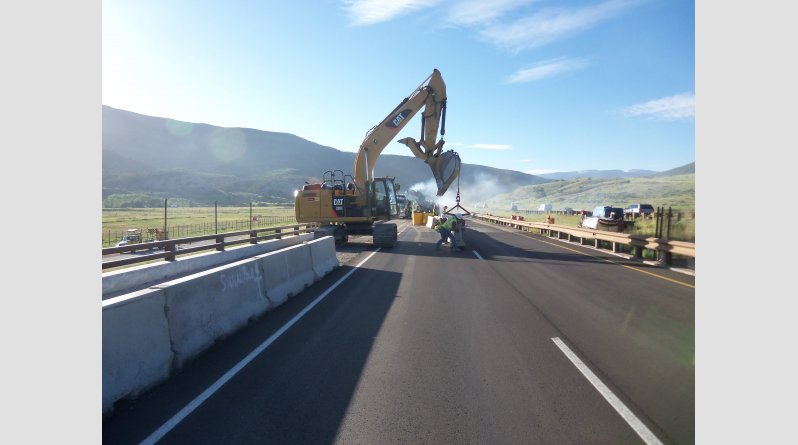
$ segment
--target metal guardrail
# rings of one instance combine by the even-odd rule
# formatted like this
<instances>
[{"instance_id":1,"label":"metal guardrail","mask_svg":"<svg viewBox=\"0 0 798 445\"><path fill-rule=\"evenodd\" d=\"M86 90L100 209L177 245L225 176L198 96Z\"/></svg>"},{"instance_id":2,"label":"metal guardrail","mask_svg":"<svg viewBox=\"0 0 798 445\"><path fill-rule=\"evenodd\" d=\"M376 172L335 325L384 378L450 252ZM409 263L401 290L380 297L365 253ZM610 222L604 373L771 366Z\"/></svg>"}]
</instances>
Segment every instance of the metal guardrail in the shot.
<instances>
[{"instance_id":1,"label":"metal guardrail","mask_svg":"<svg viewBox=\"0 0 798 445\"><path fill-rule=\"evenodd\" d=\"M245 243L254 244L264 240L279 239L283 236L314 232L316 224L297 224L291 225L199 236L169 240L139 243L120 247L102 248L102 255L125 253L146 250L150 251L159 250L158 252L135 257L102 262L102 270L116 267L162 259L169 261L175 261L178 256L209 250L224 251L226 247ZM211 243L191 247L179 248L180 245L189 244L211 240ZM247 236L247 238L239 239L230 239Z\"/></svg>"},{"instance_id":2,"label":"metal guardrail","mask_svg":"<svg viewBox=\"0 0 798 445\"><path fill-rule=\"evenodd\" d=\"M612 251L618 251L617 246L624 245L633 247L635 256L639 258L643 257L643 250L648 249L657 252L658 259L666 264L671 264L671 255L675 254L695 258L695 243L669 240L659 238L582 228L504 218L491 215L476 214L471 216L484 221L507 226L526 231L539 230L541 234L546 233L550 236L555 236L559 239L565 234L570 242L577 237L583 245L585 239L593 239L597 248L600 240L612 243Z\"/></svg>"}]
</instances>

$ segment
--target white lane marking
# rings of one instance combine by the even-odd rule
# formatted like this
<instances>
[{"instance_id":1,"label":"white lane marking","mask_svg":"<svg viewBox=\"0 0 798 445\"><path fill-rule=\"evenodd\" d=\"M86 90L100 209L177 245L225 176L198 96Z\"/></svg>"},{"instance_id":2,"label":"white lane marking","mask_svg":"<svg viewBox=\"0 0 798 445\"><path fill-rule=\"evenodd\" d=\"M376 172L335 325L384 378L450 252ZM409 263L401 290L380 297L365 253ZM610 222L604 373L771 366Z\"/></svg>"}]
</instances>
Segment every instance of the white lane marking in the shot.
<instances>
[{"instance_id":1,"label":"white lane marking","mask_svg":"<svg viewBox=\"0 0 798 445\"><path fill-rule=\"evenodd\" d=\"M168 433L248 364L267 348L285 332L343 282L382 248L378 248L325 291L311 303L273 334L215 382L154 432L139 444L143 445L154 444Z\"/></svg>"},{"instance_id":2,"label":"white lane marking","mask_svg":"<svg viewBox=\"0 0 798 445\"><path fill-rule=\"evenodd\" d=\"M566 356L589 381L621 416L641 438L648 445L662 445L662 443L622 402L568 347L562 341L558 336L551 339Z\"/></svg>"},{"instance_id":3,"label":"white lane marking","mask_svg":"<svg viewBox=\"0 0 798 445\"><path fill-rule=\"evenodd\" d=\"M481 256L477 251L473 250L472 251L477 258L479 258L479 259L484 261L484 258L482 257Z\"/></svg>"}]
</instances>

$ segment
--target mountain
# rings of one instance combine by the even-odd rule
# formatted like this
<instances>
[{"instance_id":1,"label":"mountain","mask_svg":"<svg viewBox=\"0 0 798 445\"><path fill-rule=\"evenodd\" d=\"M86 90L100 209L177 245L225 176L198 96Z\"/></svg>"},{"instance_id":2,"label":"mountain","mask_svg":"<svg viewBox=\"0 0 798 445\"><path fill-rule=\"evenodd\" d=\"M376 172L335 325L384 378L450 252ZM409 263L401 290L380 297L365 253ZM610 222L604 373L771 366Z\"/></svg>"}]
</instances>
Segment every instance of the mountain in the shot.
<instances>
[{"instance_id":1,"label":"mountain","mask_svg":"<svg viewBox=\"0 0 798 445\"><path fill-rule=\"evenodd\" d=\"M564 180L580 178L595 178L599 179L604 178L627 178L647 176L658 173L656 171L637 169L633 169L631 170L588 170L564 172L557 172L538 175L543 178L555 180Z\"/></svg>"},{"instance_id":2,"label":"mountain","mask_svg":"<svg viewBox=\"0 0 798 445\"><path fill-rule=\"evenodd\" d=\"M695 162L693 162L680 167L679 167L652 175L654 177L661 177L681 175L688 174L695 174Z\"/></svg>"},{"instance_id":3,"label":"mountain","mask_svg":"<svg viewBox=\"0 0 798 445\"><path fill-rule=\"evenodd\" d=\"M294 191L306 182L321 179L324 172L337 169L351 175L356 154L320 145L291 134L243 128L219 127L202 123L192 123L145 115L103 106L102 139L102 178L104 203L124 207L125 197L135 198L136 203L142 202L142 197L149 197L155 203L164 199L185 204L208 205L216 201L222 205L247 205L251 202L292 203ZM545 183L552 180L515 171L463 163L459 180L451 186L447 196L455 194L459 185L462 193L467 189L471 200L485 199L498 193L504 193L526 185ZM375 174L379 176L394 176L404 190L412 189L430 196L433 177L429 167L421 160L412 156L382 155L376 165Z\"/></svg>"}]
</instances>

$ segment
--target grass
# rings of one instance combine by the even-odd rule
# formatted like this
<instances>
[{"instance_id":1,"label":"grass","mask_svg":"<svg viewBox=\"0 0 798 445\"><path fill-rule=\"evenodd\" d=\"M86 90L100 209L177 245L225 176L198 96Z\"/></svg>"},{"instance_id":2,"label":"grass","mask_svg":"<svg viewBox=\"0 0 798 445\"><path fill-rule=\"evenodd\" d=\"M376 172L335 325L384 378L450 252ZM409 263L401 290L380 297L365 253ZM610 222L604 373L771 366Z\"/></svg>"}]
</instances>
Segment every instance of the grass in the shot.
<instances>
[{"instance_id":1,"label":"grass","mask_svg":"<svg viewBox=\"0 0 798 445\"><path fill-rule=\"evenodd\" d=\"M229 229L223 231L244 230L249 229L250 213L250 207L176 207L166 209L166 224L169 231L175 233L173 229L179 227L195 227L196 231L191 236L215 233L216 227ZM116 242L123 232L132 228L150 229L164 229L164 208L132 208L130 209L102 209L102 238L104 247ZM275 217L294 218L294 206L283 206L252 207L251 212L252 217ZM265 227L278 224L253 224L253 227Z\"/></svg>"}]
</instances>

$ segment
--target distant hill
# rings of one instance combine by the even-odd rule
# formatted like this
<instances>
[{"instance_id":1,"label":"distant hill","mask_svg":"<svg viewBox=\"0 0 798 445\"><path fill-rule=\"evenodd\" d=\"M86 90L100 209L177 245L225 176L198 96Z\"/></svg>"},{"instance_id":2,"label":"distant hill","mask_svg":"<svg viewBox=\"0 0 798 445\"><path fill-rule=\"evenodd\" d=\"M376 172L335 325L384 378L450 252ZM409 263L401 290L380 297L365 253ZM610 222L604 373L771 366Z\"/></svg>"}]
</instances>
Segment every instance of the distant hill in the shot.
<instances>
[{"instance_id":1,"label":"distant hill","mask_svg":"<svg viewBox=\"0 0 798 445\"><path fill-rule=\"evenodd\" d=\"M652 176L656 177L660 177L673 176L687 174L695 174L695 162L679 167L658 173Z\"/></svg>"},{"instance_id":2,"label":"distant hill","mask_svg":"<svg viewBox=\"0 0 798 445\"><path fill-rule=\"evenodd\" d=\"M518 209L535 210L540 204L551 203L555 211L568 207L578 210L583 209L589 210L600 205L609 205L625 207L633 203L646 203L655 206L672 207L682 210L695 209L695 175L691 173L686 174L664 176L660 175L636 178L578 179L566 180L543 184L521 187L509 193L501 194L487 200L486 207L492 209L509 210L514 202Z\"/></svg>"},{"instance_id":3,"label":"distant hill","mask_svg":"<svg viewBox=\"0 0 798 445\"><path fill-rule=\"evenodd\" d=\"M243 128L230 128L178 121L172 119L148 116L103 106L102 139L102 177L104 205L122 206L134 202L138 205L149 197L153 203L166 198L173 202L197 205L209 205L216 201L222 205L247 205L251 202L292 203L294 191L307 181L319 179L325 171L336 169L352 174L355 154L320 145L291 134ZM505 193L522 186L544 183L552 180L515 171L463 163L459 182L454 183L447 194L452 201L458 185L472 200L485 199L498 193ZM378 176L394 176L404 190L415 189L421 193L430 193L433 179L430 169L423 161L412 156L382 155L376 165L375 172Z\"/></svg>"},{"instance_id":4,"label":"distant hill","mask_svg":"<svg viewBox=\"0 0 798 445\"><path fill-rule=\"evenodd\" d=\"M658 173L656 171L639 169L633 169L631 170L590 170L563 172L559 172L537 175L543 178L557 180L564 180L580 178L593 178L597 179L608 178L627 178L647 176Z\"/></svg>"}]
</instances>

